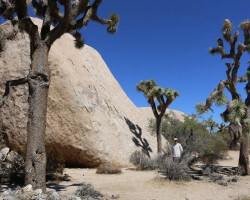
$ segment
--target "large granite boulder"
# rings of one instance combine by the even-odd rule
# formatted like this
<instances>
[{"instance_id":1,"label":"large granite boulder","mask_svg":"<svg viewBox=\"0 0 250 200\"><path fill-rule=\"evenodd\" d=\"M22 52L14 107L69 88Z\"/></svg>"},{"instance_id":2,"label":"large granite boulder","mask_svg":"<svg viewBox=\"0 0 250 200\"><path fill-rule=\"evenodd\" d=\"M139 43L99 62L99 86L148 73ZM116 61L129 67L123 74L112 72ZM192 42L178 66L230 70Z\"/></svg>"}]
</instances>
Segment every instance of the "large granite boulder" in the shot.
<instances>
[{"instance_id":1,"label":"large granite boulder","mask_svg":"<svg viewBox=\"0 0 250 200\"><path fill-rule=\"evenodd\" d=\"M123 166L128 165L130 156L136 149L141 148L151 155L156 151L156 138L149 133L147 129L149 115L144 115L144 111L137 108L126 95L114 77L98 52L94 49L86 45L81 50L74 48L74 38L67 34L55 42L51 49L49 56L49 63L51 71L51 83L49 93L46 136L46 144L48 148L54 149L61 154L68 165L94 167L104 162L112 162ZM27 85L12 88L9 98L8 105L0 110L0 123L1 133L5 135L8 145L13 149L20 153L25 153L27 116L28 106L27 102L28 94L28 90ZM24 33L17 32L14 36L8 38L4 43L3 50L0 54L0 95L2 95L4 90L4 83L9 80L27 76L30 65L29 37ZM3 36L13 29L12 24L8 22L0 26L0 34ZM40 20L34 19L35 23L41 24Z\"/></svg>"}]
</instances>

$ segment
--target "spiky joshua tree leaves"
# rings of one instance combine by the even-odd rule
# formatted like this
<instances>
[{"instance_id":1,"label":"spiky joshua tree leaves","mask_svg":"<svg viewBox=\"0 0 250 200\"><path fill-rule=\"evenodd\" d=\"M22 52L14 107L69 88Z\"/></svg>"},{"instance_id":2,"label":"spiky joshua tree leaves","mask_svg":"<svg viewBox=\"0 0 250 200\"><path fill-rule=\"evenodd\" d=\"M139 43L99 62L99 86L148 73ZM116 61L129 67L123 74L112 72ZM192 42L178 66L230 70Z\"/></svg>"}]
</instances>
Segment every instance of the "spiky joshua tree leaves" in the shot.
<instances>
[{"instance_id":1,"label":"spiky joshua tree leaves","mask_svg":"<svg viewBox=\"0 0 250 200\"><path fill-rule=\"evenodd\" d=\"M0 0L0 17L10 20L13 26L13 33L20 29L28 34L30 38L30 51L31 65L28 77L20 77L20 79L7 81L6 85L6 89L1 102L0 107L4 105L8 97L11 86L17 86L23 84L28 84L29 88L29 96L28 100L29 104L27 131L27 147L25 167L26 178L24 183L30 184L35 188L41 188L44 192L46 188L45 182L46 162L45 140L44 142L46 124L47 102L50 81L50 70L48 66L48 54L53 43L65 33L70 33L75 39L75 46L80 49L84 44L81 33L78 31L87 26L89 21L92 20L102 24L107 25L107 31L111 33L116 32L119 19L118 15L112 14L109 19L103 19L99 17L97 12L102 0L20 0ZM40 32L38 28L32 21L28 12L29 6L35 10L35 14L44 20ZM15 34L9 32L1 34L1 40Z\"/></svg>"},{"instance_id":2,"label":"spiky joshua tree leaves","mask_svg":"<svg viewBox=\"0 0 250 200\"><path fill-rule=\"evenodd\" d=\"M225 63L227 68L226 73L227 80L221 80L218 85L214 90L207 98L205 104L201 103L196 105L196 110L201 114L206 112L211 109L213 102L219 106L226 105L226 109L221 115L225 122L230 122L229 129L234 138L233 138L236 142L240 141L240 153L238 166L238 170L240 175L249 175L249 168L248 145L248 137L250 130L249 128L250 120L250 67L248 67L246 75L242 77L238 77L238 72L240 65L240 60L244 52L250 51L250 21L248 20L240 24L240 27L244 33L244 43L238 43L239 31L235 32L233 36L232 35L233 24L227 19L224 22L222 31L224 39L218 38L217 40L218 46L214 48L210 48L209 51L212 54L217 54L221 55L222 59L229 59L233 61L230 64L229 62ZM237 90L237 84L247 82L246 86L247 98L244 103L241 97ZM228 43L230 47L229 53L226 53L224 49L224 40ZM226 95L225 97L224 93L225 88L229 92L231 96L231 100L227 100Z\"/></svg>"},{"instance_id":3,"label":"spiky joshua tree leaves","mask_svg":"<svg viewBox=\"0 0 250 200\"><path fill-rule=\"evenodd\" d=\"M138 85L137 83L136 88L139 92L143 92L145 97L147 98L148 102L151 106L154 115L156 119L156 126L157 146L157 150L158 154L162 155L162 138L160 129L162 117L163 117L166 111L166 110L173 101L179 96L178 92L169 88L164 88L160 87L156 84L154 80L150 80L146 81L141 81Z\"/></svg>"}]
</instances>

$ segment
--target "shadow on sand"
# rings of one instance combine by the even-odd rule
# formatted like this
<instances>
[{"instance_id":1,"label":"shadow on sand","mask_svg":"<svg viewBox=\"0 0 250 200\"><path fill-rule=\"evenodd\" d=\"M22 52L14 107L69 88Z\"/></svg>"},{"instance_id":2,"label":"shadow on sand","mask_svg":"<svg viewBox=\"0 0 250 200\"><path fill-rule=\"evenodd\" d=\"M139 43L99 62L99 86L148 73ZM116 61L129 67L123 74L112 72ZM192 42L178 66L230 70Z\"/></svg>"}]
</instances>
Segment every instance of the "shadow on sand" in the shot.
<instances>
[{"instance_id":1,"label":"shadow on sand","mask_svg":"<svg viewBox=\"0 0 250 200\"><path fill-rule=\"evenodd\" d=\"M47 183L46 186L48 188L53 189L57 192L66 191L67 188L70 187L74 187L82 185L80 184L82 183L78 183L66 185L62 185L59 183Z\"/></svg>"}]
</instances>

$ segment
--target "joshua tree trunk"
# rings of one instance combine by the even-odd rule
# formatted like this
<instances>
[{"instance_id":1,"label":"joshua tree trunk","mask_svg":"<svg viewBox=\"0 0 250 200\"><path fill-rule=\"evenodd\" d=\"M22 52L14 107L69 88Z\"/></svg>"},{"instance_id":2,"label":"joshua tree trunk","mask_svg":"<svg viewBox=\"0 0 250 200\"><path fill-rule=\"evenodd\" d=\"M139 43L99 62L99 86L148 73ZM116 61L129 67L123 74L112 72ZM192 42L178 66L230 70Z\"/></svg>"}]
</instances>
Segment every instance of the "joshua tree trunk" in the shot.
<instances>
[{"instance_id":1,"label":"joshua tree trunk","mask_svg":"<svg viewBox=\"0 0 250 200\"><path fill-rule=\"evenodd\" d=\"M157 153L160 155L162 155L162 142L161 129L160 131L161 127L161 118L156 118L156 129L157 143Z\"/></svg>"},{"instance_id":2,"label":"joshua tree trunk","mask_svg":"<svg viewBox=\"0 0 250 200\"><path fill-rule=\"evenodd\" d=\"M247 133L244 133L242 136L240 144L240 151L238 167L239 169L239 174L242 175L249 175L249 155L248 150L249 152L248 147L248 138Z\"/></svg>"},{"instance_id":3,"label":"joshua tree trunk","mask_svg":"<svg viewBox=\"0 0 250 200\"><path fill-rule=\"evenodd\" d=\"M32 57L31 70L28 76L29 94L28 102L29 102L28 120L27 131L27 146L25 168L25 184L31 184L35 189L39 188L45 191L46 189L46 161L45 140L46 120L47 106L48 92L50 80L50 77L48 65L48 53L49 49L44 42L40 42L34 52Z\"/></svg>"},{"instance_id":4,"label":"joshua tree trunk","mask_svg":"<svg viewBox=\"0 0 250 200\"><path fill-rule=\"evenodd\" d=\"M229 131L231 139L231 141L229 147L230 150L238 150L239 148L238 141L239 143L239 135L237 131L234 127L236 125L230 124L229 127Z\"/></svg>"}]
</instances>

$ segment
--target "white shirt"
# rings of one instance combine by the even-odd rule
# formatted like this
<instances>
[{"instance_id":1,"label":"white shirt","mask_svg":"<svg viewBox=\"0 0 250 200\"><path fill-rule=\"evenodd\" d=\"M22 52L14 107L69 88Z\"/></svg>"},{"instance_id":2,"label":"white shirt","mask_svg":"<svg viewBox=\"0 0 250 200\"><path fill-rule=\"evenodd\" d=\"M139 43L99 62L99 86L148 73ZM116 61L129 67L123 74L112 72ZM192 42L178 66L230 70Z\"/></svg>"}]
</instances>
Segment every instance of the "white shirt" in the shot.
<instances>
[{"instance_id":1,"label":"white shirt","mask_svg":"<svg viewBox=\"0 0 250 200\"><path fill-rule=\"evenodd\" d=\"M181 157L181 154L183 150L182 145L180 143L176 143L172 148L172 156L175 157Z\"/></svg>"}]
</instances>

